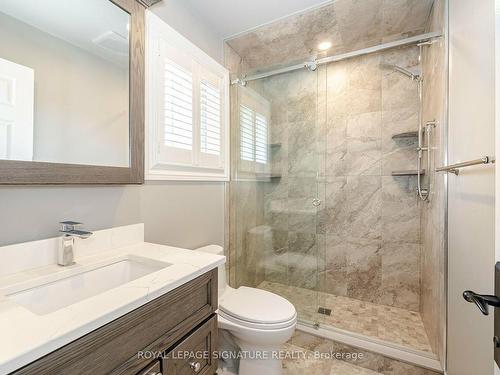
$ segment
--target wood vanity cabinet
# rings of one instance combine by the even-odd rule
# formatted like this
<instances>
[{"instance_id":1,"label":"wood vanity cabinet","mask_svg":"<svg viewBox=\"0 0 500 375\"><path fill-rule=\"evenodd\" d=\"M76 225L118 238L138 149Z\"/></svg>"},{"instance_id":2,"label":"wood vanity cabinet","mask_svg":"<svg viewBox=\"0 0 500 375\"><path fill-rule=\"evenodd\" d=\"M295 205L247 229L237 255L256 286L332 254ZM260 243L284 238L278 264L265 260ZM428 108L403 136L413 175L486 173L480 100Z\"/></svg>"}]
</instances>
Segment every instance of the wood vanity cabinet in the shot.
<instances>
[{"instance_id":1,"label":"wood vanity cabinet","mask_svg":"<svg viewBox=\"0 0 500 375\"><path fill-rule=\"evenodd\" d=\"M161 364L159 360L156 360L151 364L147 366L144 370L140 371L137 375L157 375L161 374Z\"/></svg>"},{"instance_id":2,"label":"wood vanity cabinet","mask_svg":"<svg viewBox=\"0 0 500 375\"><path fill-rule=\"evenodd\" d=\"M186 375L190 374L213 375L217 369L217 360L211 354L217 350L217 317L215 313L218 305L217 296L217 270L215 269L134 310L127 314L14 372L14 375L140 375Z\"/></svg>"}]
</instances>

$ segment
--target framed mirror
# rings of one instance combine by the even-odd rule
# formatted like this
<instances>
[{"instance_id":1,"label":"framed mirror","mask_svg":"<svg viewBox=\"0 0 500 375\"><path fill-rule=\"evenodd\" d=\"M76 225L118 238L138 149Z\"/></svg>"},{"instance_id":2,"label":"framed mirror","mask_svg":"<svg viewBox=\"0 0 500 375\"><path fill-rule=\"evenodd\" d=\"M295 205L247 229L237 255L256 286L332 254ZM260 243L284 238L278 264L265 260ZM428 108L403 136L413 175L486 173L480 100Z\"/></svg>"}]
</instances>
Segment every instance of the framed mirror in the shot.
<instances>
[{"instance_id":1,"label":"framed mirror","mask_svg":"<svg viewBox=\"0 0 500 375\"><path fill-rule=\"evenodd\" d=\"M1 0L0 5L0 184L127 184L142 183L144 178L144 6L135 0Z\"/></svg>"}]
</instances>

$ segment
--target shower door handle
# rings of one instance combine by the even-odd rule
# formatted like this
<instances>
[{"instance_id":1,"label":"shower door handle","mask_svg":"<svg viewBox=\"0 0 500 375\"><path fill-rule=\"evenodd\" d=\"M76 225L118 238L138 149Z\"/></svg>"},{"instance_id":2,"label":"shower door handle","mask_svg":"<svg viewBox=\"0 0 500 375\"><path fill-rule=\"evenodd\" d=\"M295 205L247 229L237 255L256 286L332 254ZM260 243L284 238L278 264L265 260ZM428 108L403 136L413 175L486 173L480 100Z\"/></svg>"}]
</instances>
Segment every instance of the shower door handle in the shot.
<instances>
[{"instance_id":1,"label":"shower door handle","mask_svg":"<svg viewBox=\"0 0 500 375\"><path fill-rule=\"evenodd\" d=\"M472 291L463 291L463 297L466 301L471 303L475 303L479 310L485 315L489 315L489 306L500 307L500 300L497 296L491 295L481 295L476 293Z\"/></svg>"},{"instance_id":2,"label":"shower door handle","mask_svg":"<svg viewBox=\"0 0 500 375\"><path fill-rule=\"evenodd\" d=\"M312 200L312 205L315 207L317 207L321 205L322 201L320 199L316 198Z\"/></svg>"}]
</instances>

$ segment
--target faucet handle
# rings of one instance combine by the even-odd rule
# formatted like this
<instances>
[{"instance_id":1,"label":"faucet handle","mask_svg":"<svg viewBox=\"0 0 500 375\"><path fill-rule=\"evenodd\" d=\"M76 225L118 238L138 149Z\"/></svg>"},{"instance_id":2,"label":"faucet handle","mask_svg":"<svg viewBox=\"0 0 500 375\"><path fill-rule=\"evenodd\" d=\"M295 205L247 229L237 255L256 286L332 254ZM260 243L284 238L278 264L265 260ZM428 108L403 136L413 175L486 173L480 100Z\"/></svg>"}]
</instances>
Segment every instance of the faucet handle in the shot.
<instances>
[{"instance_id":1,"label":"faucet handle","mask_svg":"<svg viewBox=\"0 0 500 375\"><path fill-rule=\"evenodd\" d=\"M81 225L82 225L82 223L73 221L64 221L60 222L61 226L61 231L63 232L68 231L72 231L74 230Z\"/></svg>"}]
</instances>

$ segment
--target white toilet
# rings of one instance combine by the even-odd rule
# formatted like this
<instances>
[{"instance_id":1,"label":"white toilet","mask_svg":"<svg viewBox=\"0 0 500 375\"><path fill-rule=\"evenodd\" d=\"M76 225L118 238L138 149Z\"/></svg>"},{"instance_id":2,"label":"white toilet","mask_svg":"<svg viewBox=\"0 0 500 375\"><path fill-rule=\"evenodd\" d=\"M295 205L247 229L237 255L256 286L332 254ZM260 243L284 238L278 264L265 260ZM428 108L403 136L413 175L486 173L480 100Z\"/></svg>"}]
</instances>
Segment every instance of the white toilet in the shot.
<instances>
[{"instance_id":1,"label":"white toilet","mask_svg":"<svg viewBox=\"0 0 500 375\"><path fill-rule=\"evenodd\" d=\"M219 299L218 322L219 328L227 331L238 346L241 352L239 364L239 375L277 375L282 373L281 360L278 355L282 345L291 338L296 327L297 315L295 308L288 300L275 294L255 288L243 287L236 289L232 288L227 285L225 266L221 265L218 270L218 286ZM196 250L224 256L222 246L210 245Z\"/></svg>"}]
</instances>

